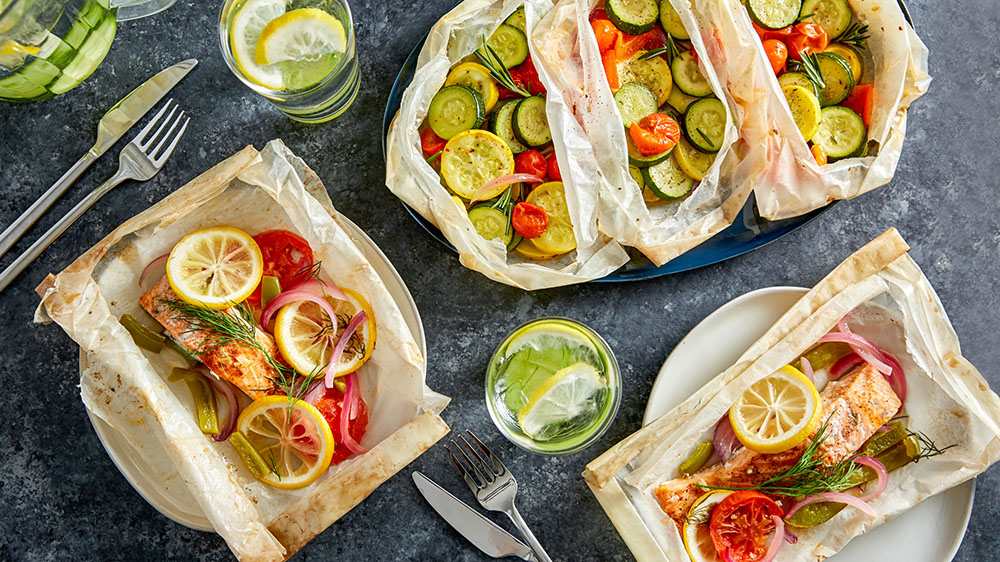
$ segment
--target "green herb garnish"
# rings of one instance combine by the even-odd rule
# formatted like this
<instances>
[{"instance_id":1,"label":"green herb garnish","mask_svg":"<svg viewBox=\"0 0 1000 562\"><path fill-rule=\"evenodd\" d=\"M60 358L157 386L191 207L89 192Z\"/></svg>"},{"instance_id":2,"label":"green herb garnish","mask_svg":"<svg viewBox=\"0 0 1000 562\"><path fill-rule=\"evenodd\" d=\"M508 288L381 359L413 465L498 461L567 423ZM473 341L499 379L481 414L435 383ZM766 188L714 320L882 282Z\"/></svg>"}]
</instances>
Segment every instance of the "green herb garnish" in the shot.
<instances>
[{"instance_id":1,"label":"green herb garnish","mask_svg":"<svg viewBox=\"0 0 1000 562\"><path fill-rule=\"evenodd\" d=\"M912 462L919 462L920 459L930 458L944 454L948 450L958 445L953 444L939 449L934 442L924 433L917 431L912 431L907 434L916 440L920 448L918 455L912 459Z\"/></svg>"},{"instance_id":2,"label":"green herb garnish","mask_svg":"<svg viewBox=\"0 0 1000 562\"><path fill-rule=\"evenodd\" d=\"M806 74L818 87L823 88L825 87L825 82L823 78L821 70L819 68L819 62L816 53L808 53L804 50L800 50L799 53L801 60L801 65L802 69Z\"/></svg>"},{"instance_id":3,"label":"green herb garnish","mask_svg":"<svg viewBox=\"0 0 1000 562\"><path fill-rule=\"evenodd\" d=\"M868 25L857 22L852 22L844 32L836 41L861 49L867 49L867 41L870 37Z\"/></svg>"},{"instance_id":4,"label":"green herb garnish","mask_svg":"<svg viewBox=\"0 0 1000 562\"><path fill-rule=\"evenodd\" d=\"M524 97L531 97L532 93L517 84L495 50L487 44L487 39L484 34L482 37L482 48L475 51L476 55L490 71L491 76L507 89L512 91Z\"/></svg>"},{"instance_id":5,"label":"green herb garnish","mask_svg":"<svg viewBox=\"0 0 1000 562\"><path fill-rule=\"evenodd\" d=\"M435 160L441 156L442 152L443 151L439 151L434 154L426 158L427 163L431 163Z\"/></svg>"},{"instance_id":6,"label":"green herb garnish","mask_svg":"<svg viewBox=\"0 0 1000 562\"><path fill-rule=\"evenodd\" d=\"M673 62L676 57L680 56L680 51L675 42L671 34L667 34L667 62L672 65Z\"/></svg>"},{"instance_id":7,"label":"green herb garnish","mask_svg":"<svg viewBox=\"0 0 1000 562\"><path fill-rule=\"evenodd\" d=\"M505 235L510 233L512 227L510 219L513 205L512 190L513 185L509 185L505 191L490 207L493 208L501 212L508 217Z\"/></svg>"},{"instance_id":8,"label":"green herb garnish","mask_svg":"<svg viewBox=\"0 0 1000 562\"><path fill-rule=\"evenodd\" d=\"M703 130L699 128L696 128L697 133L700 135L711 148L715 148L716 146Z\"/></svg>"},{"instance_id":9,"label":"green herb garnish","mask_svg":"<svg viewBox=\"0 0 1000 562\"><path fill-rule=\"evenodd\" d=\"M642 61L651 59L669 52L666 47L661 47L663 48L659 48L647 51L640 56L636 59Z\"/></svg>"}]
</instances>

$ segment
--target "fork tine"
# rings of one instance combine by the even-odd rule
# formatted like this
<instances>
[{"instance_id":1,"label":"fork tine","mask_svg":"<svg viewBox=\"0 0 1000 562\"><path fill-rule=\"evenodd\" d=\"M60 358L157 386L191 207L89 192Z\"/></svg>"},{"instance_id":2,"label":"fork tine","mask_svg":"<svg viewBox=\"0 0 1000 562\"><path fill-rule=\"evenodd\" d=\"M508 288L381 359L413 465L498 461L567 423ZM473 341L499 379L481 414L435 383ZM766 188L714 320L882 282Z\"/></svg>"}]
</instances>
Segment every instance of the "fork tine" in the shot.
<instances>
[{"instance_id":1,"label":"fork tine","mask_svg":"<svg viewBox=\"0 0 1000 562\"><path fill-rule=\"evenodd\" d=\"M153 139L160 138L160 139L156 147L149 151L148 154L151 159L155 157L159 153L161 148L171 139L171 135L179 122L181 121L185 114L183 110L170 123L170 127L161 138L157 130L157 135L153 137ZM170 116L172 116L173 112L169 115L166 121L170 121ZM164 127L167 123L165 120Z\"/></svg>"},{"instance_id":2,"label":"fork tine","mask_svg":"<svg viewBox=\"0 0 1000 562\"><path fill-rule=\"evenodd\" d=\"M169 146L164 149L163 153L158 156L154 161L155 167L160 167L170 156L176 147L180 139L186 131L190 118L187 118Z\"/></svg>"},{"instance_id":3,"label":"fork tine","mask_svg":"<svg viewBox=\"0 0 1000 562\"><path fill-rule=\"evenodd\" d=\"M453 440L451 440L452 445L456 448L471 469L475 475L478 483L478 488L484 488L491 480L487 480L487 478L476 463L469 457L460 445L460 444Z\"/></svg>"},{"instance_id":4,"label":"fork tine","mask_svg":"<svg viewBox=\"0 0 1000 562\"><path fill-rule=\"evenodd\" d=\"M142 143L137 143L144 153L146 152L156 139L160 136L164 129L170 122L179 105L175 103L171 109L170 113L164 118L155 132Z\"/></svg>"},{"instance_id":5,"label":"fork tine","mask_svg":"<svg viewBox=\"0 0 1000 562\"><path fill-rule=\"evenodd\" d=\"M153 118L139 133L133 140L132 142L138 145L144 140L146 136L161 117L174 100L170 98Z\"/></svg>"},{"instance_id":6,"label":"fork tine","mask_svg":"<svg viewBox=\"0 0 1000 562\"><path fill-rule=\"evenodd\" d=\"M460 435L459 438L477 461L479 466L481 467L487 478L489 483L493 483L496 479L497 473L483 457L465 438L466 437Z\"/></svg>"},{"instance_id":7,"label":"fork tine","mask_svg":"<svg viewBox=\"0 0 1000 562\"><path fill-rule=\"evenodd\" d=\"M489 458L493 465L494 473L498 476L500 476L507 472L507 468L499 458L499 457L492 452L471 430L467 430L467 433L485 455Z\"/></svg>"},{"instance_id":8,"label":"fork tine","mask_svg":"<svg viewBox=\"0 0 1000 562\"><path fill-rule=\"evenodd\" d=\"M474 493L481 487L476 483L468 469L457 459L446 444L444 448L456 468L460 473L467 484Z\"/></svg>"}]
</instances>

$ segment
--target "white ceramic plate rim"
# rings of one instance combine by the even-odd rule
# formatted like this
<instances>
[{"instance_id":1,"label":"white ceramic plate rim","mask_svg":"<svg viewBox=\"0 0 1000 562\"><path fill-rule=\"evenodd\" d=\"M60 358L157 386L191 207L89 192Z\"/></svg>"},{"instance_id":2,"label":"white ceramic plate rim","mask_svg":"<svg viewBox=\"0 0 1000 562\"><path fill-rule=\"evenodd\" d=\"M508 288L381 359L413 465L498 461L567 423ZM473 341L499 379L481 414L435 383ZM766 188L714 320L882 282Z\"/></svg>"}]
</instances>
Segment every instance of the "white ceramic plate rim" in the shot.
<instances>
[{"instance_id":1,"label":"white ceramic plate rim","mask_svg":"<svg viewBox=\"0 0 1000 562\"><path fill-rule=\"evenodd\" d=\"M688 332L664 361L652 387L642 423L646 425L686 398L674 392L669 371L672 363L681 363L681 357L698 351L699 342L711 338L711 334L719 329L716 324L726 321L726 317L734 317L740 309L760 304L768 299L783 298L794 300L807 292L805 288L780 286L760 289L749 292L726 303L707 316ZM959 513L961 521L953 521L947 526L958 530L949 537L938 534L925 536L900 537L898 527L891 530L896 533L892 540L902 543L906 538L925 545L930 541L951 541L947 546L947 560L953 559L962 542L971 514L975 492L975 481L971 480L938 495L955 511ZM732 349L735 344L720 338L711 339L716 353L732 352L733 361L746 349ZM891 534L884 524L863 536L868 537L882 533ZM768 326L786 311L776 308L776 303L771 305L774 315ZM705 384L715 375L695 373L694 377L703 376ZM841 553L827 560L841 562ZM906 516L907 512L886 524L891 524ZM856 546L857 539L847 546ZM685 375L692 376L691 371L685 371ZM920 562L911 558L910 562Z\"/></svg>"},{"instance_id":2,"label":"white ceramic plate rim","mask_svg":"<svg viewBox=\"0 0 1000 562\"><path fill-rule=\"evenodd\" d=\"M88 410L88 415L102 445L115 465L129 483L149 504L166 517L182 525L197 530L214 532L213 527L198 505L185 498L180 501L150 479L144 462L118 431ZM426 344L425 335L417 307L403 280L385 255L366 233L343 215L337 215L337 221L348 231L386 286L400 310L417 343L426 358ZM81 372L87 358L81 348L80 363Z\"/></svg>"}]
</instances>

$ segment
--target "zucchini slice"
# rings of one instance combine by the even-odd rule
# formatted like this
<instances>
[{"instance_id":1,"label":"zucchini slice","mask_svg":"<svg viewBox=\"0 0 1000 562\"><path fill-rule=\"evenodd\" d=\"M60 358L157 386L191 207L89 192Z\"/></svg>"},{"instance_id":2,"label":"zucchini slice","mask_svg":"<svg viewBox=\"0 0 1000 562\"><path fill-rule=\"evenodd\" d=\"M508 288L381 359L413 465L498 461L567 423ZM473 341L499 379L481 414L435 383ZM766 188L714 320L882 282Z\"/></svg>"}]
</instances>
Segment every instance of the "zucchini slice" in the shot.
<instances>
[{"instance_id":1,"label":"zucchini slice","mask_svg":"<svg viewBox=\"0 0 1000 562\"><path fill-rule=\"evenodd\" d=\"M673 148L662 153L648 156L642 154L635 145L630 135L626 130L628 156L630 165L639 168L643 168L652 166L660 163L667 159L673 150Z\"/></svg>"},{"instance_id":2,"label":"zucchini slice","mask_svg":"<svg viewBox=\"0 0 1000 562\"><path fill-rule=\"evenodd\" d=\"M441 174L447 186L456 194L466 200L471 200L474 196L481 200L487 200L497 196L505 190L506 186L498 186L487 193L478 193L481 187L489 181L502 176L512 174L514 170L514 156L503 140L488 131L477 129L471 129L455 136L447 142L440 158Z\"/></svg>"},{"instance_id":3,"label":"zucchini slice","mask_svg":"<svg viewBox=\"0 0 1000 562\"><path fill-rule=\"evenodd\" d=\"M649 31L655 26L660 16L658 0L606 0L605 5L605 10L612 23L622 32L631 35L640 35Z\"/></svg>"},{"instance_id":4,"label":"zucchini slice","mask_svg":"<svg viewBox=\"0 0 1000 562\"><path fill-rule=\"evenodd\" d=\"M826 154L829 159L833 160L856 156L863 153L867 138L867 130L861 117L851 109L841 106L831 106L822 109L822 121L812 139L813 144L818 145Z\"/></svg>"},{"instance_id":5,"label":"zucchini slice","mask_svg":"<svg viewBox=\"0 0 1000 562\"><path fill-rule=\"evenodd\" d=\"M506 142L512 153L518 154L528 149L516 139L513 129L513 114L518 102L514 99L501 105L493 114L490 124L490 130L499 137Z\"/></svg>"},{"instance_id":6,"label":"zucchini slice","mask_svg":"<svg viewBox=\"0 0 1000 562\"><path fill-rule=\"evenodd\" d=\"M786 72L777 78L779 85L783 87L792 84L801 86L813 92L818 100L819 99L820 93L818 85L810 79L806 73L794 71L792 72Z\"/></svg>"},{"instance_id":7,"label":"zucchini slice","mask_svg":"<svg viewBox=\"0 0 1000 562\"><path fill-rule=\"evenodd\" d=\"M635 166L629 165L629 174L635 181L642 193L644 201L647 203L651 203L662 202L663 200L658 197L652 191L645 187L645 181L641 169Z\"/></svg>"},{"instance_id":8,"label":"zucchini slice","mask_svg":"<svg viewBox=\"0 0 1000 562\"><path fill-rule=\"evenodd\" d=\"M440 137L447 140L464 131L481 127L485 118L485 108L482 97L475 90L458 84L444 87L435 94L430 103L428 113L428 120L430 128Z\"/></svg>"},{"instance_id":9,"label":"zucchini slice","mask_svg":"<svg viewBox=\"0 0 1000 562\"><path fill-rule=\"evenodd\" d=\"M679 88L686 94L696 97L704 97L713 93L711 85L708 81L702 74L698 65L691 51L686 51L675 57L671 65L672 77L675 85Z\"/></svg>"},{"instance_id":10,"label":"zucchini slice","mask_svg":"<svg viewBox=\"0 0 1000 562\"><path fill-rule=\"evenodd\" d=\"M495 51L503 65L509 69L521 64L527 59L529 52L526 34L516 27L502 23L485 43ZM480 47L479 52L486 58L483 48Z\"/></svg>"},{"instance_id":11,"label":"zucchini slice","mask_svg":"<svg viewBox=\"0 0 1000 562\"><path fill-rule=\"evenodd\" d=\"M510 218L502 212L488 204L484 204L475 206L468 211L468 216L477 232L486 240L491 240L496 239L506 246L511 242L514 232L510 225Z\"/></svg>"},{"instance_id":12,"label":"zucchini slice","mask_svg":"<svg viewBox=\"0 0 1000 562\"><path fill-rule=\"evenodd\" d=\"M676 39L683 40L689 40L690 36L683 24L672 3L671 0L662 0L660 4L660 22L665 32L669 34Z\"/></svg>"},{"instance_id":13,"label":"zucchini slice","mask_svg":"<svg viewBox=\"0 0 1000 562\"><path fill-rule=\"evenodd\" d=\"M855 84L861 83L864 65L859 54L854 48L842 43L834 43L829 45L824 52L835 54L840 56L847 62L852 74Z\"/></svg>"},{"instance_id":14,"label":"zucchini slice","mask_svg":"<svg viewBox=\"0 0 1000 562\"><path fill-rule=\"evenodd\" d=\"M853 16L853 12L847 0L803 0L800 13L805 16L801 21L816 23L823 27L831 41L843 34L849 26Z\"/></svg>"},{"instance_id":15,"label":"zucchini slice","mask_svg":"<svg viewBox=\"0 0 1000 562\"><path fill-rule=\"evenodd\" d=\"M658 108L656 95L644 84L639 82L629 82L622 85L614 95L623 124L627 129L634 123L651 114L656 112Z\"/></svg>"},{"instance_id":16,"label":"zucchini slice","mask_svg":"<svg viewBox=\"0 0 1000 562\"><path fill-rule=\"evenodd\" d=\"M763 28L774 30L781 29L794 24L800 15L803 2L802 0L745 0L746 7L752 20Z\"/></svg>"},{"instance_id":17,"label":"zucchini slice","mask_svg":"<svg viewBox=\"0 0 1000 562\"><path fill-rule=\"evenodd\" d=\"M782 90L794 121L803 137L807 142L811 140L820 126L821 120L821 107L818 99L813 95L812 91L802 86L794 84L782 86Z\"/></svg>"},{"instance_id":18,"label":"zucchini slice","mask_svg":"<svg viewBox=\"0 0 1000 562\"><path fill-rule=\"evenodd\" d=\"M499 89L486 67L478 63L467 62L458 65L449 72L445 82L445 86L456 85L466 86L478 92L482 98L485 105L485 112L490 112L499 99Z\"/></svg>"},{"instance_id":19,"label":"zucchini slice","mask_svg":"<svg viewBox=\"0 0 1000 562\"><path fill-rule=\"evenodd\" d=\"M690 193L694 186L694 180L688 176L682 171L672 157L655 166L642 169L645 186L655 195L663 200L669 201L678 199Z\"/></svg>"},{"instance_id":20,"label":"zucchini slice","mask_svg":"<svg viewBox=\"0 0 1000 562\"><path fill-rule=\"evenodd\" d=\"M820 88L820 104L825 107L838 104L848 97L855 83L849 64L841 56L831 53L826 52L815 55L825 85Z\"/></svg>"},{"instance_id":21,"label":"zucchini slice","mask_svg":"<svg viewBox=\"0 0 1000 562\"><path fill-rule=\"evenodd\" d=\"M689 106L684 116L684 130L691 144L703 152L714 153L720 150L724 142L727 118L725 107L721 101L714 97L700 99Z\"/></svg>"},{"instance_id":22,"label":"zucchini slice","mask_svg":"<svg viewBox=\"0 0 1000 562\"><path fill-rule=\"evenodd\" d=\"M713 153L704 153L696 149L683 137L679 139L679 141L673 152L673 157L680 168L687 176L697 181L701 181L709 171L717 155Z\"/></svg>"},{"instance_id":23,"label":"zucchini slice","mask_svg":"<svg viewBox=\"0 0 1000 562\"><path fill-rule=\"evenodd\" d=\"M503 23L517 28L526 35L526 21L525 8L522 6L515 10L512 14L505 19Z\"/></svg>"},{"instance_id":24,"label":"zucchini slice","mask_svg":"<svg viewBox=\"0 0 1000 562\"><path fill-rule=\"evenodd\" d=\"M686 94L679 88L672 88L667 100L667 104L676 111L681 114L685 112L690 104L699 99L701 99Z\"/></svg>"},{"instance_id":25,"label":"zucchini slice","mask_svg":"<svg viewBox=\"0 0 1000 562\"><path fill-rule=\"evenodd\" d=\"M547 119L545 98L537 95L523 99L517 103L513 113L513 131L518 141L527 146L534 147L543 145L551 141L552 137Z\"/></svg>"},{"instance_id":26,"label":"zucchini slice","mask_svg":"<svg viewBox=\"0 0 1000 562\"><path fill-rule=\"evenodd\" d=\"M620 83L639 82L646 85L656 96L656 102L657 106L663 105L667 100L672 89L673 82L670 66L662 57L656 56L645 60L641 58L649 51L641 51L620 64L619 69Z\"/></svg>"}]
</instances>

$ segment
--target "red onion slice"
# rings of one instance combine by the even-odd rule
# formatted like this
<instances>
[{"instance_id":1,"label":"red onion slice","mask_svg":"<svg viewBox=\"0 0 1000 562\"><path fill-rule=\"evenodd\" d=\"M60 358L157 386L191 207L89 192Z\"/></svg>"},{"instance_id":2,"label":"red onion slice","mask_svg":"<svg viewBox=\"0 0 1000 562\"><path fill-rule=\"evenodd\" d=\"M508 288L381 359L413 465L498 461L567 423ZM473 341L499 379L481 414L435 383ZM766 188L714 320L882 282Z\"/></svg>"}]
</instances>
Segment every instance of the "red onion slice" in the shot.
<instances>
[{"instance_id":1,"label":"red onion slice","mask_svg":"<svg viewBox=\"0 0 1000 562\"><path fill-rule=\"evenodd\" d=\"M878 474L878 482L876 489L860 498L863 501L868 502L880 496L886 490L888 483L888 471L884 464L872 456L862 455L855 458L855 462L872 468Z\"/></svg>"},{"instance_id":2,"label":"red onion slice","mask_svg":"<svg viewBox=\"0 0 1000 562\"><path fill-rule=\"evenodd\" d=\"M901 410L903 404L905 404L908 392L907 380L903 369L899 361L889 353L883 352L883 357L885 361L891 368L891 374L887 378L893 390L901 401Z\"/></svg>"},{"instance_id":3,"label":"red onion slice","mask_svg":"<svg viewBox=\"0 0 1000 562\"><path fill-rule=\"evenodd\" d=\"M784 539L786 543L792 544L796 544L798 541L798 537L788 529L787 525L784 530Z\"/></svg>"},{"instance_id":4,"label":"red onion slice","mask_svg":"<svg viewBox=\"0 0 1000 562\"><path fill-rule=\"evenodd\" d=\"M849 327L848 322L848 317L850 316L850 312L842 317L840 321L837 322L837 327L840 332L847 333L852 333Z\"/></svg>"},{"instance_id":5,"label":"red onion slice","mask_svg":"<svg viewBox=\"0 0 1000 562\"><path fill-rule=\"evenodd\" d=\"M475 202L480 200L485 194L490 192L494 188L500 186L504 186L515 183L540 183L545 180L537 175L522 173L518 174L511 174L497 177L487 182L475 192L470 202Z\"/></svg>"},{"instance_id":6,"label":"red onion slice","mask_svg":"<svg viewBox=\"0 0 1000 562\"><path fill-rule=\"evenodd\" d=\"M331 297L340 300L348 300L348 298L341 288L334 284L329 282L316 279L307 279L307 280L287 288L286 291L301 290L305 290L313 293L319 296Z\"/></svg>"},{"instance_id":7,"label":"red onion slice","mask_svg":"<svg viewBox=\"0 0 1000 562\"><path fill-rule=\"evenodd\" d=\"M814 371L809 360L802 356L801 363L802 371L811 382L815 385L815 376Z\"/></svg>"},{"instance_id":8,"label":"red onion slice","mask_svg":"<svg viewBox=\"0 0 1000 562\"><path fill-rule=\"evenodd\" d=\"M853 333L835 332L831 332L821 337L819 342L840 342L849 344L853 350L867 362L885 375L891 375L892 368L883 361L884 355L872 342L861 336Z\"/></svg>"},{"instance_id":9,"label":"red onion slice","mask_svg":"<svg viewBox=\"0 0 1000 562\"><path fill-rule=\"evenodd\" d=\"M336 314L333 308L326 299L310 291L304 290L293 290L281 293L270 301L264 309L261 315L260 324L266 330L268 330L270 322L278 310L282 307L293 302L300 301L309 301L318 304L334 323L336 320Z\"/></svg>"},{"instance_id":10,"label":"red onion slice","mask_svg":"<svg viewBox=\"0 0 1000 562\"><path fill-rule=\"evenodd\" d=\"M829 502L843 503L855 507L870 516L875 517L877 514L871 506L860 498L846 493L838 492L826 492L807 497L793 505L785 515L786 518L790 517L802 507L816 503Z\"/></svg>"},{"instance_id":11,"label":"red onion slice","mask_svg":"<svg viewBox=\"0 0 1000 562\"><path fill-rule=\"evenodd\" d=\"M349 433L349 412L356 410L358 401L360 400L360 392L357 372L353 372L345 377L345 393L344 400L342 404L340 420L340 431L342 444L348 448L352 453L360 455L365 453L368 450L355 441Z\"/></svg>"},{"instance_id":12,"label":"red onion slice","mask_svg":"<svg viewBox=\"0 0 1000 562\"><path fill-rule=\"evenodd\" d=\"M777 556L780 549L783 545L785 540L785 525L784 521L780 516L772 515L771 518L775 524L775 530L769 542L768 549L765 555L759 562L772 562Z\"/></svg>"},{"instance_id":13,"label":"red onion slice","mask_svg":"<svg viewBox=\"0 0 1000 562\"><path fill-rule=\"evenodd\" d=\"M148 275L159 265L164 265L169 257L169 253L157 257L153 260L144 268L139 277L138 284L141 287L144 283Z\"/></svg>"},{"instance_id":14,"label":"red onion slice","mask_svg":"<svg viewBox=\"0 0 1000 562\"><path fill-rule=\"evenodd\" d=\"M239 402L235 389L232 385L209 374L203 374L212 387L215 393L217 408L218 411L220 396L224 399L227 406L226 415L224 419L220 419L220 433L211 436L216 442L226 441L236 428L238 417L240 413Z\"/></svg>"},{"instance_id":15,"label":"red onion slice","mask_svg":"<svg viewBox=\"0 0 1000 562\"><path fill-rule=\"evenodd\" d=\"M864 361L860 356L855 353L850 353L836 360L829 370L829 374L831 378L835 379L839 378L851 370L857 365L864 363Z\"/></svg>"},{"instance_id":16,"label":"red onion slice","mask_svg":"<svg viewBox=\"0 0 1000 562\"><path fill-rule=\"evenodd\" d=\"M327 365L325 372L325 384L326 388L332 388L334 385L334 380L339 363L344 350L350 338L362 323L366 320L367 316L366 312L362 310L355 315L346 326L340 337ZM331 319L336 317L331 315Z\"/></svg>"},{"instance_id":17,"label":"red onion slice","mask_svg":"<svg viewBox=\"0 0 1000 562\"><path fill-rule=\"evenodd\" d=\"M713 447L723 464L728 463L739 449L742 448L742 444L738 439L733 429L728 415L725 415L716 426L713 436Z\"/></svg>"},{"instance_id":18,"label":"red onion slice","mask_svg":"<svg viewBox=\"0 0 1000 562\"><path fill-rule=\"evenodd\" d=\"M303 400L311 405L316 406L320 399L322 399L325 395L326 389L323 379L317 379L304 397Z\"/></svg>"}]
</instances>

